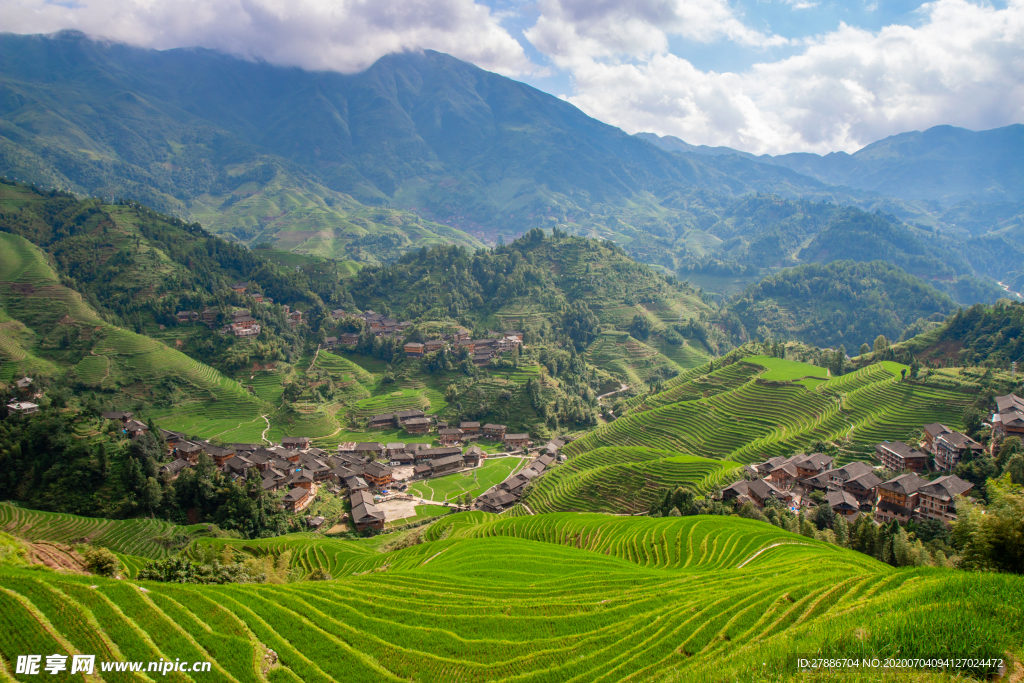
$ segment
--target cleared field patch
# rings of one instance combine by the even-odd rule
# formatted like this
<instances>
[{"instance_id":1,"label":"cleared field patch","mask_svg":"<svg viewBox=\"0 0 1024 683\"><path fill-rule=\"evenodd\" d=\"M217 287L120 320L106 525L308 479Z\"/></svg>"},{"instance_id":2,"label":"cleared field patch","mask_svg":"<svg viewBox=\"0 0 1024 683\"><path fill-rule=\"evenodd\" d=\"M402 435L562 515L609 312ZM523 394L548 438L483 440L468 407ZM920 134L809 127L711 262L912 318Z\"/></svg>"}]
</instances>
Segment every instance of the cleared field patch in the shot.
<instances>
[{"instance_id":1,"label":"cleared field patch","mask_svg":"<svg viewBox=\"0 0 1024 683\"><path fill-rule=\"evenodd\" d=\"M485 459L480 466L471 470L425 480L409 485L409 492L424 499L440 502L453 502L468 494L474 499L522 469L528 464L530 459L511 456Z\"/></svg>"}]
</instances>

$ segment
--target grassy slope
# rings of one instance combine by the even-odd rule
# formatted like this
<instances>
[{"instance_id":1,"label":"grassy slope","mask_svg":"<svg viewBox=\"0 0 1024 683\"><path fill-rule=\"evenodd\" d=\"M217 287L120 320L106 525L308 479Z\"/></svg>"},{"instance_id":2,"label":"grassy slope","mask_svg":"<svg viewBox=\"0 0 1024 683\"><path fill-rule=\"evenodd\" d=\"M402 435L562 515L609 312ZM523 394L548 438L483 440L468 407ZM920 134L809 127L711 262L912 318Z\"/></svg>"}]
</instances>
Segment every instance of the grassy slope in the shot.
<instances>
[{"instance_id":1,"label":"grassy slope","mask_svg":"<svg viewBox=\"0 0 1024 683\"><path fill-rule=\"evenodd\" d=\"M226 429L242 421L257 419L264 405L234 381L160 342L106 323L86 304L78 293L63 286L41 252L24 238L0 233L0 292L4 297L7 314L18 320L34 333L36 342L32 352L49 360L66 371L71 370L84 383L107 389L122 388L130 395L145 396L151 384L171 379L182 389L184 398L172 407L157 411L163 427L210 432ZM60 350L58 340L65 331L85 341L88 351ZM32 293L14 293L14 287L32 286Z\"/></svg>"},{"instance_id":2,"label":"grassy slope","mask_svg":"<svg viewBox=\"0 0 1024 683\"><path fill-rule=\"evenodd\" d=\"M474 499L522 469L528 462L526 458L510 457L490 458L483 461L480 467L468 472L462 472L440 477L432 478L409 486L409 492L424 499L442 502L455 500L461 498L467 493Z\"/></svg>"},{"instance_id":3,"label":"grassy slope","mask_svg":"<svg viewBox=\"0 0 1024 683\"><path fill-rule=\"evenodd\" d=\"M308 535L245 543L254 553L291 551L293 563L303 568L326 567L338 580L275 586L195 586L117 581L2 568L4 629L0 629L0 651L8 661L24 651L67 652L70 648L100 654L99 658L213 660L215 669L203 679L256 681L265 646L277 651L280 663L268 673L272 681L525 680L784 680L794 677L793 653L932 655L1022 657L1024 579L1015 576L966 574L948 570L895 570L862 555L787 533L762 523L734 518L617 519L602 515L549 515L503 519L477 513L447 516L426 531L427 543L385 554L368 542L318 540ZM900 680L927 679L916 672L901 672ZM872 680L877 671L850 675Z\"/></svg>"}]
</instances>

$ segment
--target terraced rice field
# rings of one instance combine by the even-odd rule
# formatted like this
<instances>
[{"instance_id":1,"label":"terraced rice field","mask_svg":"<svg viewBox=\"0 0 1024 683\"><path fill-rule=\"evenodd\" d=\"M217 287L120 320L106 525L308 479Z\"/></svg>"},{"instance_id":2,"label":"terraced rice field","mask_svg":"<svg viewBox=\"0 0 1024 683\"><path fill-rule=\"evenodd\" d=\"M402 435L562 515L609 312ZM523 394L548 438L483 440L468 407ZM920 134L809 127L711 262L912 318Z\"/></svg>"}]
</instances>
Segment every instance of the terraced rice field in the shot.
<instances>
[{"instance_id":1,"label":"terraced rice field","mask_svg":"<svg viewBox=\"0 0 1024 683\"><path fill-rule=\"evenodd\" d=\"M654 448L748 464L768 457L795 453L817 440L839 442L843 460L870 459L875 444L881 441L905 439L924 424L938 421L958 429L964 409L974 400L972 395L903 383L882 365L873 365L817 385L813 390L796 383L770 382L751 376L757 366L739 361L705 377L691 374L659 396L645 398L639 412L631 413L567 446L565 452L574 456L603 446L630 446ZM693 391L707 385L708 398L695 398ZM642 408L673 399L677 401L649 410ZM709 386L712 376L719 385Z\"/></svg>"},{"instance_id":2,"label":"terraced rice field","mask_svg":"<svg viewBox=\"0 0 1024 683\"><path fill-rule=\"evenodd\" d=\"M367 418L373 415L411 409L420 409L427 411L431 408L430 403L421 389L403 389L399 388L383 394L357 401L354 413L358 418Z\"/></svg>"},{"instance_id":3,"label":"terraced rice field","mask_svg":"<svg viewBox=\"0 0 1024 683\"><path fill-rule=\"evenodd\" d=\"M159 520L145 519L112 520L30 510L0 502L0 530L31 541L50 541L71 544L80 542L106 547L120 554L143 558L158 559L170 556L172 552L158 540L172 535L179 527Z\"/></svg>"},{"instance_id":4,"label":"terraced rice field","mask_svg":"<svg viewBox=\"0 0 1024 683\"><path fill-rule=\"evenodd\" d=\"M385 554L365 543L300 538L253 542L254 551L292 551L293 562L306 568L326 567L335 581L276 585L196 586L99 579L0 568L0 652L7 663L23 652L96 653L99 659L213 661L210 673L167 676L175 681L506 681L555 682L784 680L797 677L794 654L864 655L1020 657L1024 643L1024 577L935 570L895 570L864 556L743 519L699 517L655 520L572 514L507 518L478 514L446 516L427 530L428 542ZM267 648L275 650L279 661L262 676L261 665ZM877 672L855 672L842 680L877 680Z\"/></svg>"},{"instance_id":5,"label":"terraced rice field","mask_svg":"<svg viewBox=\"0 0 1024 683\"><path fill-rule=\"evenodd\" d=\"M626 332L605 332L592 343L585 354L589 363L607 370L615 374L632 387L641 388L654 379L663 377L662 371L678 373L680 369L674 363L649 346L631 337Z\"/></svg>"},{"instance_id":6,"label":"terraced rice field","mask_svg":"<svg viewBox=\"0 0 1024 683\"><path fill-rule=\"evenodd\" d=\"M589 451L553 468L537 481L524 500L535 513L563 511L634 513L646 511L656 498L660 500L667 489L685 486L698 493L710 492L730 483L739 464L651 449L628 447L609 447Z\"/></svg>"}]
</instances>

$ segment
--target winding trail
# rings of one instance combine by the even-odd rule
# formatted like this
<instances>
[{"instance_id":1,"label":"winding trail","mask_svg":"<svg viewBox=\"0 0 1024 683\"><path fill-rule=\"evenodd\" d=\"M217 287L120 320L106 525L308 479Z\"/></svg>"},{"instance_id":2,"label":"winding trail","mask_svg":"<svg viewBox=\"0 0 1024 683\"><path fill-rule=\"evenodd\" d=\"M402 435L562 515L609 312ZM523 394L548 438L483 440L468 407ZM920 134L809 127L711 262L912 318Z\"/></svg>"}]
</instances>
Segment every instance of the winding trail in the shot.
<instances>
[{"instance_id":1,"label":"winding trail","mask_svg":"<svg viewBox=\"0 0 1024 683\"><path fill-rule=\"evenodd\" d=\"M267 439L267 433L271 427L267 414L260 415L265 421L267 425L265 429L261 435L261 440L267 442L268 444L272 443Z\"/></svg>"},{"instance_id":2,"label":"winding trail","mask_svg":"<svg viewBox=\"0 0 1024 683\"><path fill-rule=\"evenodd\" d=\"M313 359L309 367L307 368L306 373L308 374L312 369L313 368L318 357L319 351L321 348L319 343Z\"/></svg>"},{"instance_id":3,"label":"winding trail","mask_svg":"<svg viewBox=\"0 0 1024 683\"><path fill-rule=\"evenodd\" d=\"M597 398L598 401L607 397L626 390L629 389L629 386L625 384L621 384L620 388L618 389L599 396Z\"/></svg>"}]
</instances>

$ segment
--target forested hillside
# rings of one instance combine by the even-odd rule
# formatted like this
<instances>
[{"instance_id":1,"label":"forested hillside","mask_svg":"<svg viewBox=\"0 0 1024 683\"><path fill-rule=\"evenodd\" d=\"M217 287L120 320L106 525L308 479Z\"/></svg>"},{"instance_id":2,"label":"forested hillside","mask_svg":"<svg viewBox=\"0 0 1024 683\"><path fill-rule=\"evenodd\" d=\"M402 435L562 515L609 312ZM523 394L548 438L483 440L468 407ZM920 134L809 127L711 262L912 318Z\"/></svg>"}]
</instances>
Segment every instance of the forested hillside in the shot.
<instances>
[{"instance_id":1,"label":"forested hillside","mask_svg":"<svg viewBox=\"0 0 1024 683\"><path fill-rule=\"evenodd\" d=\"M909 326L921 319L939 322L956 310L956 304L950 297L900 269L883 261L864 262L841 260L822 265L814 264L785 269L749 287L727 305L728 316L735 316L746 334L758 339L784 338L798 340L821 347L845 347L853 356L862 344L872 344L878 335L897 340Z\"/></svg>"}]
</instances>

